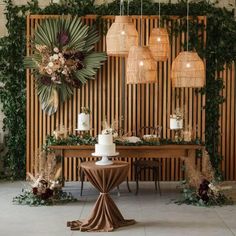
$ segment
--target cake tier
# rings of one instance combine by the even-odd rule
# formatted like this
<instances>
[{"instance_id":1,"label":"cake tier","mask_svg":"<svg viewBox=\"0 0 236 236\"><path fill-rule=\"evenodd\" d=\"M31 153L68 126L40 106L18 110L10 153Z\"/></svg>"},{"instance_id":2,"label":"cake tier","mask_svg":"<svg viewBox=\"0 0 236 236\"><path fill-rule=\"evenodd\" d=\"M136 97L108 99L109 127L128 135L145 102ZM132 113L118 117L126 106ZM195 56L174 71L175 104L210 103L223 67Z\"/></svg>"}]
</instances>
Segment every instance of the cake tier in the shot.
<instances>
[{"instance_id":1,"label":"cake tier","mask_svg":"<svg viewBox=\"0 0 236 236\"><path fill-rule=\"evenodd\" d=\"M183 119L176 120L178 119L174 118L170 118L170 129L182 129L183 127Z\"/></svg>"},{"instance_id":2,"label":"cake tier","mask_svg":"<svg viewBox=\"0 0 236 236\"><path fill-rule=\"evenodd\" d=\"M112 134L99 134L98 137L98 144L105 145L109 145L113 144L113 139Z\"/></svg>"},{"instance_id":3,"label":"cake tier","mask_svg":"<svg viewBox=\"0 0 236 236\"><path fill-rule=\"evenodd\" d=\"M90 116L89 114L81 113L79 114L78 115L78 122L77 129L83 131L89 130L90 128Z\"/></svg>"},{"instance_id":4,"label":"cake tier","mask_svg":"<svg viewBox=\"0 0 236 236\"><path fill-rule=\"evenodd\" d=\"M108 145L99 144L95 144L95 153L101 155L102 157L102 155L106 156L113 155L115 153L116 153L115 143L114 145L113 143Z\"/></svg>"}]
</instances>

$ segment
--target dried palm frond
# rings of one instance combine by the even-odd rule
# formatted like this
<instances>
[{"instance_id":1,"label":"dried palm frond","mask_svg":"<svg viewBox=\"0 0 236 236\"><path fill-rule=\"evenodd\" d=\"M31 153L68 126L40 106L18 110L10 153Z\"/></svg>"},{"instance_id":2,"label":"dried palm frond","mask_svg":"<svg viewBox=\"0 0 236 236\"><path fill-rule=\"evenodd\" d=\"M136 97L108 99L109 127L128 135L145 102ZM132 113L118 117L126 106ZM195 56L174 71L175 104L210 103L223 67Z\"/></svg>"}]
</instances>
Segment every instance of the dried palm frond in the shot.
<instances>
[{"instance_id":1,"label":"dried palm frond","mask_svg":"<svg viewBox=\"0 0 236 236\"><path fill-rule=\"evenodd\" d=\"M25 68L33 69L36 76L36 86L42 108L47 114L51 115L57 111L59 102L63 102L71 97L73 93L73 88L78 88L88 80L94 78L98 70L106 59L106 54L103 52L95 52L94 48L100 37L98 33L94 28L83 23L80 17L76 16L74 17L69 16L65 17L44 19L37 27L34 33L35 34L33 40L31 41L32 55L25 58L24 62ZM55 54L60 55L60 60L56 59L58 63L52 63L51 59ZM68 58L69 54L74 54L74 59Z\"/></svg>"}]
</instances>

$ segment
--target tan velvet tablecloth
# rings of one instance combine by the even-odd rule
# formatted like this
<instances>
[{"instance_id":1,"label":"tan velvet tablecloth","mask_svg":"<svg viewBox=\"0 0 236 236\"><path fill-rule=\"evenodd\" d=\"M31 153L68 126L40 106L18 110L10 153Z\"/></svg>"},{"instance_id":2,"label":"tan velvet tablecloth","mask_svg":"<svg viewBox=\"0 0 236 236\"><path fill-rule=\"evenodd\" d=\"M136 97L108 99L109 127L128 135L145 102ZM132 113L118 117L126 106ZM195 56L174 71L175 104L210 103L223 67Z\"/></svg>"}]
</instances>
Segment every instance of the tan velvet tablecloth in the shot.
<instances>
[{"instance_id":1,"label":"tan velvet tablecloth","mask_svg":"<svg viewBox=\"0 0 236 236\"><path fill-rule=\"evenodd\" d=\"M92 184L96 188L101 192L96 202L91 214L89 218L83 221L79 221L79 220L67 222L67 225L71 227L71 230L92 231L112 231L116 228L133 224L136 222L133 220L128 220L124 219L122 215L112 199L108 193L115 187L122 183L126 179L128 172L129 166L128 162L116 161L112 164L114 165L100 166L96 165L95 162L87 162L80 164L87 177Z\"/></svg>"}]
</instances>

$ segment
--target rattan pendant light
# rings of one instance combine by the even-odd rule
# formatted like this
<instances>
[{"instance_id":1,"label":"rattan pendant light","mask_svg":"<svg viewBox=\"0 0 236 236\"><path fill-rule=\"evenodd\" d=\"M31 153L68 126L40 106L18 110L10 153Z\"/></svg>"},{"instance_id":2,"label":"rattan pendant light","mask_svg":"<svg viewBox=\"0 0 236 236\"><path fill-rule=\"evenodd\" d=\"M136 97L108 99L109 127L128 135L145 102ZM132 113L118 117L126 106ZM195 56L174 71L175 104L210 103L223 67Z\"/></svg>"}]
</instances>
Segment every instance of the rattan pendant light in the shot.
<instances>
[{"instance_id":1,"label":"rattan pendant light","mask_svg":"<svg viewBox=\"0 0 236 236\"><path fill-rule=\"evenodd\" d=\"M133 84L146 83L157 82L157 67L156 63L152 57L150 51L148 47L142 46L142 0L141 1L141 26L140 41L140 45L131 47L130 51L129 52L127 61L126 80L127 84Z\"/></svg>"},{"instance_id":2,"label":"rattan pendant light","mask_svg":"<svg viewBox=\"0 0 236 236\"><path fill-rule=\"evenodd\" d=\"M115 21L111 26L108 31L106 37L106 50L108 55L113 56L127 56L129 51L132 46L138 46L138 33L134 25L130 16L125 16L121 14L124 14L123 9L124 9L123 0L121 0L120 3L120 16L115 16ZM129 0L128 3L129 5Z\"/></svg>"},{"instance_id":3,"label":"rattan pendant light","mask_svg":"<svg viewBox=\"0 0 236 236\"><path fill-rule=\"evenodd\" d=\"M187 51L181 52L175 59L172 64L171 76L172 80L172 86L175 87L189 87L193 88L198 87L203 87L205 83L205 68L204 63L201 58L200 58L196 52L189 52L188 49L189 24L189 5L188 0L187 1Z\"/></svg>"},{"instance_id":4,"label":"rattan pendant light","mask_svg":"<svg viewBox=\"0 0 236 236\"><path fill-rule=\"evenodd\" d=\"M170 51L169 36L167 31L165 28L161 28L160 25L160 16L161 18L160 9L160 0L159 1L159 24L158 28L153 28L150 35L149 42L149 48L151 52L152 57L157 61L167 61L168 57L169 59Z\"/></svg>"}]
</instances>

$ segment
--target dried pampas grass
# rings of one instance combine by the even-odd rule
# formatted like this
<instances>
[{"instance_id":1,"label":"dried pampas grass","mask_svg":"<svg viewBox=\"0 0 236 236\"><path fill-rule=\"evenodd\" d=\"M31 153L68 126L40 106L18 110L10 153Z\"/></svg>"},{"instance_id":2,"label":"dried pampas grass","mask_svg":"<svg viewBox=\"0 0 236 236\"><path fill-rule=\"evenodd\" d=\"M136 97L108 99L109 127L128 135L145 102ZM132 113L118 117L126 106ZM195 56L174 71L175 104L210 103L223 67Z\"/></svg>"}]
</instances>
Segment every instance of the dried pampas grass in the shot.
<instances>
[{"instance_id":1,"label":"dried pampas grass","mask_svg":"<svg viewBox=\"0 0 236 236\"><path fill-rule=\"evenodd\" d=\"M190 187L198 188L203 178L203 176L200 171L196 170L195 166L193 164L190 159L184 158L185 162L187 179L188 180L187 182Z\"/></svg>"},{"instance_id":2,"label":"dried pampas grass","mask_svg":"<svg viewBox=\"0 0 236 236\"><path fill-rule=\"evenodd\" d=\"M55 181L59 179L60 179L62 170L61 165L61 164L57 162L57 158L55 154L56 153L47 153L44 151L38 151L38 154L36 158L35 159L35 172L34 174L28 173L27 174L30 180L35 182L39 177L48 181Z\"/></svg>"},{"instance_id":3,"label":"dried pampas grass","mask_svg":"<svg viewBox=\"0 0 236 236\"><path fill-rule=\"evenodd\" d=\"M205 178L206 179L210 182L214 181L215 175L213 168L211 164L210 158L208 153L205 149L203 152L202 165L202 173Z\"/></svg>"},{"instance_id":4,"label":"dried pampas grass","mask_svg":"<svg viewBox=\"0 0 236 236\"><path fill-rule=\"evenodd\" d=\"M184 158L182 159L185 161L186 169L186 173L188 181L188 185L191 187L193 187L198 188L203 179L205 179L209 181L210 182L212 182L214 179L215 174L213 168L211 164L210 158L208 152L205 150L204 149L202 156L202 171L197 170L194 165L195 165L190 159Z\"/></svg>"}]
</instances>

